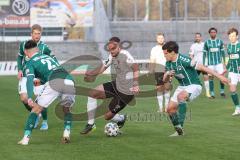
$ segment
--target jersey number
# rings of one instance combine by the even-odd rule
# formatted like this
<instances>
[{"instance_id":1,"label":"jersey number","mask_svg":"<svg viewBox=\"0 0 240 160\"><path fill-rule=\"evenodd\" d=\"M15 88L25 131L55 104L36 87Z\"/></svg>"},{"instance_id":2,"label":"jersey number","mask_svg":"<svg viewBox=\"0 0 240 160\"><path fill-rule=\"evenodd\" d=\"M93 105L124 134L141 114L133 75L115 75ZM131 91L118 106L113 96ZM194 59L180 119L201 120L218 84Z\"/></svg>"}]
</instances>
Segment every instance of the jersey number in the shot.
<instances>
[{"instance_id":1,"label":"jersey number","mask_svg":"<svg viewBox=\"0 0 240 160\"><path fill-rule=\"evenodd\" d=\"M46 64L47 62L48 70L53 70L51 69L56 68L56 65L54 65L51 63L51 59L41 59L41 63L44 64Z\"/></svg>"}]
</instances>

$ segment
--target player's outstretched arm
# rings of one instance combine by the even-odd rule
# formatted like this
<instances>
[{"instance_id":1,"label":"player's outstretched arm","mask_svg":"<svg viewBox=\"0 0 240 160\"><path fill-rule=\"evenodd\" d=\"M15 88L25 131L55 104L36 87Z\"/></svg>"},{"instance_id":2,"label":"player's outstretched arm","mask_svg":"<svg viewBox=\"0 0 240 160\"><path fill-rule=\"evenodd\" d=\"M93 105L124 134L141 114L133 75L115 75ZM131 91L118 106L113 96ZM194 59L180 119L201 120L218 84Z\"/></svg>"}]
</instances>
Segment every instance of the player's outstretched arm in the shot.
<instances>
[{"instance_id":1,"label":"player's outstretched arm","mask_svg":"<svg viewBox=\"0 0 240 160\"><path fill-rule=\"evenodd\" d=\"M229 83L229 81L225 76L221 75L214 71L208 68L201 64L197 64L196 69L202 71L203 71L216 77L223 83L228 85Z\"/></svg>"},{"instance_id":2,"label":"player's outstretched arm","mask_svg":"<svg viewBox=\"0 0 240 160\"><path fill-rule=\"evenodd\" d=\"M88 82L92 82L95 81L96 76L104 72L107 68L105 65L101 65L103 66L97 68L94 70L86 71L84 79L84 81Z\"/></svg>"}]
</instances>

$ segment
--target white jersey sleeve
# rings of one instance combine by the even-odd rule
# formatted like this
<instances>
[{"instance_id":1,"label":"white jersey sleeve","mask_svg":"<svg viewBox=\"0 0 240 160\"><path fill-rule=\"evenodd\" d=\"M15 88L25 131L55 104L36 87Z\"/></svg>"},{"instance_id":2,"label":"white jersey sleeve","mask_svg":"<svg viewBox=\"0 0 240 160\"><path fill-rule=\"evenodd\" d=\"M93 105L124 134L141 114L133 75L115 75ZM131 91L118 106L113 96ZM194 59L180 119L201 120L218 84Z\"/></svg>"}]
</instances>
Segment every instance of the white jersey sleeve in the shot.
<instances>
[{"instance_id":1,"label":"white jersey sleeve","mask_svg":"<svg viewBox=\"0 0 240 160\"><path fill-rule=\"evenodd\" d=\"M123 51L126 56L126 61L128 66L132 66L133 63L135 63L135 61L133 57L128 51L125 50Z\"/></svg>"},{"instance_id":2,"label":"white jersey sleeve","mask_svg":"<svg viewBox=\"0 0 240 160\"><path fill-rule=\"evenodd\" d=\"M154 52L155 48L154 46L151 50L150 57L150 62L153 63L156 61L155 50Z\"/></svg>"},{"instance_id":3,"label":"white jersey sleeve","mask_svg":"<svg viewBox=\"0 0 240 160\"><path fill-rule=\"evenodd\" d=\"M189 54L192 55L194 55L194 44L192 44L190 48Z\"/></svg>"}]
</instances>

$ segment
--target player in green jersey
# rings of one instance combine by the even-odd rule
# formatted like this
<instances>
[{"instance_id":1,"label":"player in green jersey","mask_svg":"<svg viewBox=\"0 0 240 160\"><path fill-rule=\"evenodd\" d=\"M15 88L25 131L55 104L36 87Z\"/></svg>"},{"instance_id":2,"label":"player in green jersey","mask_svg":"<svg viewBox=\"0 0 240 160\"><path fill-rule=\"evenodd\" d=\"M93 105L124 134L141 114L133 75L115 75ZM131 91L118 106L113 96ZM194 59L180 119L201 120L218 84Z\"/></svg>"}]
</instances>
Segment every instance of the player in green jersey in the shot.
<instances>
[{"instance_id":1,"label":"player in green jersey","mask_svg":"<svg viewBox=\"0 0 240 160\"><path fill-rule=\"evenodd\" d=\"M21 141L17 143L23 145L28 145L31 133L38 115L42 112L43 109L48 107L56 98L60 97L60 103L57 105L63 107L64 115L64 130L62 142L65 143L70 143L70 135L71 123L72 115L70 111L71 106L75 103L75 91L73 78L60 66L58 62L51 57L47 55L42 54L38 52L37 43L32 40L26 42L25 47L25 55L29 57L28 61L24 66L23 70L27 77L27 87L28 101L28 105L32 107L32 111L30 113L25 126L24 136ZM36 100L37 101L33 102L33 84L34 78L38 78L44 86L42 93L38 95Z\"/></svg>"},{"instance_id":2,"label":"player in green jersey","mask_svg":"<svg viewBox=\"0 0 240 160\"><path fill-rule=\"evenodd\" d=\"M184 135L183 128L186 112L186 102L191 101L200 95L202 88L198 75L197 70L203 71L207 73L217 77L219 79L224 83L228 83L228 79L214 71L202 65L197 63L189 57L178 53L179 48L177 43L173 41L169 41L163 45L163 49L164 55L167 61L166 64L166 71L163 80L166 82L170 80L174 76L178 80L179 84L172 97L169 103L168 108L168 113L171 121L176 131L175 133L169 136L177 136Z\"/></svg>"},{"instance_id":3,"label":"player in green jersey","mask_svg":"<svg viewBox=\"0 0 240 160\"><path fill-rule=\"evenodd\" d=\"M240 108L238 94L236 93L237 87L237 85L240 80L240 44L238 41L238 30L235 28L230 28L228 32L228 34L230 42L227 46L227 51L229 58L229 60L227 65L228 73L229 71L228 77L230 81L230 87L231 97L233 102L235 106L235 112L232 114L233 116L238 115L240 114Z\"/></svg>"},{"instance_id":4,"label":"player in green jersey","mask_svg":"<svg viewBox=\"0 0 240 160\"><path fill-rule=\"evenodd\" d=\"M216 71L218 73L223 75L226 73L225 58L225 54L224 50L223 41L217 38L217 29L213 27L209 29L210 39L209 39L204 43L203 58L203 64L212 70ZM214 89L214 85L213 76L209 75L209 84L211 99L213 99L215 98ZM220 95L225 98L226 96L224 92L224 84L220 82Z\"/></svg>"},{"instance_id":5,"label":"player in green jersey","mask_svg":"<svg viewBox=\"0 0 240 160\"><path fill-rule=\"evenodd\" d=\"M27 105L27 101L28 97L27 98L26 80L27 80L23 73L23 68L25 65L27 60L28 60L24 53L24 48L27 41L25 41L20 43L18 57L17 56L18 75L19 82L18 87L18 91L22 102L26 108L27 110L31 111L32 108L31 107ZM40 54L50 55L51 53L51 51L47 45L41 41L40 40L41 38L42 28L40 25L36 24L32 26L31 30L31 39L37 43L37 46ZM47 118L47 109L45 109L41 114L43 119L42 126L41 124L40 130L46 130L48 129ZM38 95L41 91L43 87L42 85L38 85L40 86L35 86L34 90L35 95ZM38 118L35 125L35 129L37 127L39 120L39 118ZM35 80L35 84L39 83L39 82L36 78Z\"/></svg>"}]
</instances>

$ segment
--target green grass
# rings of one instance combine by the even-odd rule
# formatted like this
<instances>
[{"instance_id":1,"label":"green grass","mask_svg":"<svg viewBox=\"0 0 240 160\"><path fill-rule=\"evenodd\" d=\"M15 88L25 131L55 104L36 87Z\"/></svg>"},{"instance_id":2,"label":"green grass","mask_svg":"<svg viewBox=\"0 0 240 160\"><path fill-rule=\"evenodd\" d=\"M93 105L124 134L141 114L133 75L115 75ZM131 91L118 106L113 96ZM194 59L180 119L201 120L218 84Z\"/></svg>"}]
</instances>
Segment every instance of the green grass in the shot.
<instances>
[{"instance_id":1,"label":"green grass","mask_svg":"<svg viewBox=\"0 0 240 160\"><path fill-rule=\"evenodd\" d=\"M122 129L123 135L113 138L106 137L103 133L103 129L106 122L101 117L96 120L97 126L97 130L91 134L86 136L78 134L83 128L86 122L74 122L71 137L71 144L63 145L59 142L62 135L63 122L56 117L54 113L54 104L49 107L49 131L43 132L38 129L33 131L32 139L29 146L20 146L16 143L22 138L24 126L28 113L20 102L17 91L17 81L16 77L7 76L5 77L0 77L0 89L1 93L0 100L0 105L1 109L0 116L0 159L15 160L69 160L89 160L95 159L99 160L112 159L131 160L150 159L154 160L158 159L165 160L169 159L198 160L208 159L215 160L223 159L230 160L239 159L240 151L240 117L231 117L233 110L232 103L229 94L227 99L222 99L218 97L214 100L209 100L205 98L203 94L194 101L188 104L188 110L192 111L188 113L188 117L185 124L185 129L186 135L182 137L169 138L168 135L173 133L173 128L165 116L161 118L156 114L157 104L155 97L147 98L138 98L136 106L129 106L121 112L127 113L131 118ZM86 111L86 102L87 98L82 96L77 96L76 104L74 110L79 113ZM106 81L107 77L99 77L98 82L90 86L96 86L99 83ZM83 84L80 77L76 82L85 86L89 86L86 82ZM157 119L147 117L146 119L145 115L151 115ZM140 118L136 117L140 114Z\"/></svg>"}]
</instances>

